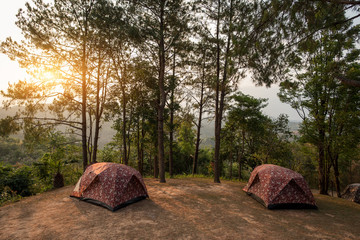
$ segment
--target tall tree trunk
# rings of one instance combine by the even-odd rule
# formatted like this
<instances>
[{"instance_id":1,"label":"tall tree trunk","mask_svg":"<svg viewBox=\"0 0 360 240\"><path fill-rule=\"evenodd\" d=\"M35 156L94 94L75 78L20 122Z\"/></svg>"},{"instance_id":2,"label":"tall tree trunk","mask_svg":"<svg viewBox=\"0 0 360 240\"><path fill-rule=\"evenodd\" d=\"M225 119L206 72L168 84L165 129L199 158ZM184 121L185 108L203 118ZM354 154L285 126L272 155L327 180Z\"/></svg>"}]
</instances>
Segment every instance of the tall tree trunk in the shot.
<instances>
[{"instance_id":1,"label":"tall tree trunk","mask_svg":"<svg viewBox=\"0 0 360 240\"><path fill-rule=\"evenodd\" d=\"M340 182L339 178L340 172L339 174L338 164L338 160L339 156L340 155L336 154L333 165L334 169L335 181L337 196L338 197L340 198L341 196Z\"/></svg>"},{"instance_id":2,"label":"tall tree trunk","mask_svg":"<svg viewBox=\"0 0 360 240\"><path fill-rule=\"evenodd\" d=\"M144 117L142 117L141 132L141 141L140 145L141 153L141 162L139 170L141 174L143 174L143 170L144 156L144 140L145 136L144 123Z\"/></svg>"},{"instance_id":3,"label":"tall tree trunk","mask_svg":"<svg viewBox=\"0 0 360 240\"><path fill-rule=\"evenodd\" d=\"M154 175L154 178L158 178L159 174L159 168L158 157L156 153L154 156L154 173L153 171Z\"/></svg>"},{"instance_id":4,"label":"tall tree trunk","mask_svg":"<svg viewBox=\"0 0 360 240\"><path fill-rule=\"evenodd\" d=\"M217 24L216 27L217 52L216 61L216 88L215 109L215 140L214 161L214 182L216 183L220 183L220 162L219 164L220 158L220 138L221 122L219 112L219 107L220 85L220 52L221 54L220 47L220 14L221 2L222 1L218 0Z\"/></svg>"},{"instance_id":5,"label":"tall tree trunk","mask_svg":"<svg viewBox=\"0 0 360 240\"><path fill-rule=\"evenodd\" d=\"M230 157L230 163L229 174L229 178L232 179L232 175L233 163L233 158L232 160L233 156L232 150L230 153L229 159Z\"/></svg>"},{"instance_id":6,"label":"tall tree trunk","mask_svg":"<svg viewBox=\"0 0 360 240\"><path fill-rule=\"evenodd\" d=\"M175 110L174 95L176 83L175 82L175 71L176 57L176 53L174 48L173 59L173 70L170 88L171 88L170 103L170 121L169 144L169 174L171 179L173 176L173 144L174 124L174 114Z\"/></svg>"},{"instance_id":7,"label":"tall tree trunk","mask_svg":"<svg viewBox=\"0 0 360 240\"><path fill-rule=\"evenodd\" d=\"M124 83L121 83L122 99L122 120L123 124L122 128L123 146L123 163L126 165L128 165L127 151L127 147L126 130L126 122L127 124L126 117L126 96Z\"/></svg>"},{"instance_id":8,"label":"tall tree trunk","mask_svg":"<svg viewBox=\"0 0 360 240\"><path fill-rule=\"evenodd\" d=\"M97 157L98 143L100 128L100 119L101 115L100 110L100 78L102 61L101 58L101 53L99 49L99 59L97 68L97 77L96 96L96 100L95 119L95 126L94 141L93 152L92 163L96 163L97 161Z\"/></svg>"},{"instance_id":9,"label":"tall tree trunk","mask_svg":"<svg viewBox=\"0 0 360 240\"><path fill-rule=\"evenodd\" d=\"M201 90L200 95L199 110L199 114L197 126L197 132L196 141L195 152L193 160L193 167L192 171L193 175L196 174L197 174L197 169L198 161L199 149L201 132L202 118L204 103L204 96L205 74L206 54L206 50L204 50L203 59L202 73Z\"/></svg>"},{"instance_id":10,"label":"tall tree trunk","mask_svg":"<svg viewBox=\"0 0 360 240\"><path fill-rule=\"evenodd\" d=\"M240 152L238 155L238 171L239 181L243 180L242 179L242 157Z\"/></svg>"},{"instance_id":11,"label":"tall tree trunk","mask_svg":"<svg viewBox=\"0 0 360 240\"><path fill-rule=\"evenodd\" d=\"M239 181L243 180L242 179L242 160L243 154L240 152L239 152L237 157L238 165L238 171Z\"/></svg>"},{"instance_id":12,"label":"tall tree trunk","mask_svg":"<svg viewBox=\"0 0 360 240\"><path fill-rule=\"evenodd\" d=\"M141 156L140 139L140 119L137 119L137 140L136 138L137 142L137 160L138 172L139 170L140 174L142 174L141 167Z\"/></svg>"},{"instance_id":13,"label":"tall tree trunk","mask_svg":"<svg viewBox=\"0 0 360 240\"><path fill-rule=\"evenodd\" d=\"M226 90L227 76L229 55L231 36L232 14L233 0L230 1L230 8L229 23L227 37L227 43L225 53L225 60L223 70L223 77L220 85L220 47L219 36L220 14L220 0L218 2L218 12L217 31L216 35L217 39L217 79L216 94L215 125L216 123L215 130L215 167L214 182L220 183L221 165L222 167L220 156L221 127L224 108L225 106L225 100ZM218 98L220 94L220 99Z\"/></svg>"},{"instance_id":14,"label":"tall tree trunk","mask_svg":"<svg viewBox=\"0 0 360 240\"><path fill-rule=\"evenodd\" d=\"M96 163L97 161L97 156L98 144L100 128L100 115L99 110L97 105L96 113L95 126L94 140L93 151L92 163Z\"/></svg>"},{"instance_id":15,"label":"tall tree trunk","mask_svg":"<svg viewBox=\"0 0 360 240\"><path fill-rule=\"evenodd\" d=\"M93 128L92 109L90 108L88 108L88 114L89 118L88 119L89 130L87 144L88 159L88 163L92 164L92 160L93 140L92 142L93 136Z\"/></svg>"},{"instance_id":16,"label":"tall tree trunk","mask_svg":"<svg viewBox=\"0 0 360 240\"><path fill-rule=\"evenodd\" d=\"M198 156L199 154L200 138L201 128L202 111L202 107L200 107L200 111L199 116L197 127L197 134L196 141L195 152L193 160L193 167L192 171L193 175L196 174L197 174Z\"/></svg>"},{"instance_id":17,"label":"tall tree trunk","mask_svg":"<svg viewBox=\"0 0 360 240\"><path fill-rule=\"evenodd\" d=\"M158 86L159 88L160 102L158 106L158 155L159 167L160 183L166 183L165 176L165 172L164 149L164 111L166 99L165 89L164 85L165 77L165 57L164 34L165 28L164 24L165 0L161 0L160 5L160 30L159 53L159 79Z\"/></svg>"},{"instance_id":18,"label":"tall tree trunk","mask_svg":"<svg viewBox=\"0 0 360 240\"><path fill-rule=\"evenodd\" d=\"M326 155L325 157L325 167L326 165L325 170L326 170L325 175L325 189L326 193L328 193L330 185L330 172L332 165L330 161Z\"/></svg>"},{"instance_id":19,"label":"tall tree trunk","mask_svg":"<svg viewBox=\"0 0 360 240\"><path fill-rule=\"evenodd\" d=\"M318 155L319 153L318 160L318 165L319 183L319 190L320 194L322 194L327 195L326 186L326 175L325 156L325 150L324 141L321 141L318 145ZM319 135L321 139L324 139L325 137L325 133L323 130L319 130Z\"/></svg>"},{"instance_id":20,"label":"tall tree trunk","mask_svg":"<svg viewBox=\"0 0 360 240\"><path fill-rule=\"evenodd\" d=\"M127 155L127 159L129 162L131 150L131 135L130 137L131 133L130 135L131 131L131 125L129 122L128 126L127 135L127 142L128 146ZM129 119L132 119L133 109L131 106L130 110Z\"/></svg>"},{"instance_id":21,"label":"tall tree trunk","mask_svg":"<svg viewBox=\"0 0 360 240\"><path fill-rule=\"evenodd\" d=\"M86 56L87 54L86 50L87 40L86 42L87 34L87 23L85 20L85 33L83 41L82 58L82 110L82 146L83 168L84 172L87 167L88 163L87 140L87 120L86 116L87 112L87 80L86 76L87 70Z\"/></svg>"},{"instance_id":22,"label":"tall tree trunk","mask_svg":"<svg viewBox=\"0 0 360 240\"><path fill-rule=\"evenodd\" d=\"M244 155L245 149L245 131L246 130L242 129L242 146L241 151L238 155L238 160L239 168L238 166L239 181L243 180L242 179L242 159Z\"/></svg>"},{"instance_id":23,"label":"tall tree trunk","mask_svg":"<svg viewBox=\"0 0 360 240\"><path fill-rule=\"evenodd\" d=\"M174 113L171 109L170 118L170 122L169 145L169 173L171 179L173 176L173 125L172 127L173 123Z\"/></svg>"}]
</instances>

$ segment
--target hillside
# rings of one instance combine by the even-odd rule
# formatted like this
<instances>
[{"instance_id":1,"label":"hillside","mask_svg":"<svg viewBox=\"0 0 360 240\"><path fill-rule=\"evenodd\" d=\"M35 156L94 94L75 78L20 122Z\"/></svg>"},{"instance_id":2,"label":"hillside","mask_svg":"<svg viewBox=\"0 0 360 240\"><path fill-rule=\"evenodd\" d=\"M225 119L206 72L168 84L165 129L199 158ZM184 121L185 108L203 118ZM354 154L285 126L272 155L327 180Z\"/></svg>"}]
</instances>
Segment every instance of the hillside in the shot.
<instances>
[{"instance_id":1,"label":"hillside","mask_svg":"<svg viewBox=\"0 0 360 240\"><path fill-rule=\"evenodd\" d=\"M360 205L346 200L315 194L316 202L320 210L267 210L263 206L243 192L244 183L224 181L220 184L213 183L211 179L187 179L168 179L167 184L160 184L156 179L145 179L150 198L133 204L114 212L98 206L75 199L69 198L73 185L24 199L18 202L0 208L0 239L257 239L350 239L359 239L360 233Z\"/></svg>"},{"instance_id":2,"label":"hillside","mask_svg":"<svg viewBox=\"0 0 360 240\"><path fill-rule=\"evenodd\" d=\"M214 121L204 121L202 126L201 133L201 137L202 139L200 147L203 148L211 148L215 146L214 135ZM288 127L293 134L297 136L299 135L300 122L293 121L289 121Z\"/></svg>"},{"instance_id":3,"label":"hillside","mask_svg":"<svg viewBox=\"0 0 360 240\"><path fill-rule=\"evenodd\" d=\"M214 147L214 121L203 121L202 125L201 134L202 139L200 147L203 148L210 148ZM112 128L113 122L104 122L101 130L99 142L99 147L102 148L111 141L116 131ZM7 116L12 116L16 114L17 108L13 108L9 110L0 109L0 118L3 118ZM298 131L300 123L298 122L289 122L289 128L294 134L298 134ZM13 135L13 137L21 139L23 138L23 134L20 132L17 134ZM64 131L67 129L63 126L59 126L57 129L60 131Z\"/></svg>"},{"instance_id":4,"label":"hillside","mask_svg":"<svg viewBox=\"0 0 360 240\"><path fill-rule=\"evenodd\" d=\"M113 122L103 122L103 123L100 134L99 143L99 147L102 148L108 143L112 140L112 138L116 132L114 129L112 129ZM7 116L14 116L19 109L20 108L12 108L8 110L6 110L2 108L0 108L0 118L3 118ZM12 135L12 137L20 139L23 139L23 134L21 131L16 134ZM57 127L57 130L64 132L66 131L66 127L61 125ZM39 114L39 117L52 117L54 116L48 114L48 115L44 114Z\"/></svg>"}]
</instances>

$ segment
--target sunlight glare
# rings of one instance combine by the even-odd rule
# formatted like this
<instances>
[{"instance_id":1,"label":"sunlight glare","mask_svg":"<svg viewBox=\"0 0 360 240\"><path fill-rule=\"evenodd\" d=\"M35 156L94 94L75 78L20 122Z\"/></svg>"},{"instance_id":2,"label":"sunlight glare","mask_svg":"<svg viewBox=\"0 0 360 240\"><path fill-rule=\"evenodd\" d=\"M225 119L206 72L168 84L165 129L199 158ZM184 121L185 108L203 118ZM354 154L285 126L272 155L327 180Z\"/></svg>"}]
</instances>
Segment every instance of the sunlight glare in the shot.
<instances>
[{"instance_id":1,"label":"sunlight glare","mask_svg":"<svg viewBox=\"0 0 360 240\"><path fill-rule=\"evenodd\" d=\"M56 82L57 80L56 72L55 74L53 71L47 70L48 71L44 71L39 74L39 76L40 80L48 82L50 81L52 82Z\"/></svg>"}]
</instances>

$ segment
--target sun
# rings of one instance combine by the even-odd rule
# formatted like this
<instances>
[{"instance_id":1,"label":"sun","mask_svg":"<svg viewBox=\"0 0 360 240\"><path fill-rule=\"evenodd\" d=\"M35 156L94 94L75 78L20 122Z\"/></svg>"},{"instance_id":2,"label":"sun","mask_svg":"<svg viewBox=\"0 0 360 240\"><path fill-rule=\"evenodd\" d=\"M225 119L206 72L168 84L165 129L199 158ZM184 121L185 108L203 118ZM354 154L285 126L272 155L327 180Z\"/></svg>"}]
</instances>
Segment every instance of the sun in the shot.
<instances>
[{"instance_id":1,"label":"sun","mask_svg":"<svg viewBox=\"0 0 360 240\"><path fill-rule=\"evenodd\" d=\"M57 76L56 76L55 72L54 72L50 70L45 70L47 71L42 71L39 76L40 80L47 82L55 82L57 80Z\"/></svg>"}]
</instances>

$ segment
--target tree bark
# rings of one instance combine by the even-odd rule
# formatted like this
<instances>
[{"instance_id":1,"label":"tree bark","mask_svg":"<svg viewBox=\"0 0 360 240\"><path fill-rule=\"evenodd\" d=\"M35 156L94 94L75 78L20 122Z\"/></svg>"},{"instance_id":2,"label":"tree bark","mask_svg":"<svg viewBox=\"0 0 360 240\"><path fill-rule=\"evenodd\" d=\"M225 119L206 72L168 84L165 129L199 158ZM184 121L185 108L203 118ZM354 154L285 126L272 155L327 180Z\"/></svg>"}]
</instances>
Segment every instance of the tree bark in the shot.
<instances>
[{"instance_id":1,"label":"tree bark","mask_svg":"<svg viewBox=\"0 0 360 240\"><path fill-rule=\"evenodd\" d=\"M94 139L93 152L92 163L96 163L97 161L97 156L98 144L100 128L100 113L98 103L97 104L96 111L95 128ZM98 96L96 97L98 98ZM96 100L98 101L98 99Z\"/></svg>"},{"instance_id":2,"label":"tree bark","mask_svg":"<svg viewBox=\"0 0 360 240\"><path fill-rule=\"evenodd\" d=\"M242 147L241 151L238 155L238 160L239 168L238 166L239 181L243 180L242 179L242 159L244 155L245 149L245 129L242 129Z\"/></svg>"},{"instance_id":3,"label":"tree bark","mask_svg":"<svg viewBox=\"0 0 360 240\"><path fill-rule=\"evenodd\" d=\"M325 192L328 194L329 189L330 185L330 172L332 164L331 161L329 161L328 157L325 157L325 167L326 165L325 170L326 170L325 173Z\"/></svg>"},{"instance_id":4,"label":"tree bark","mask_svg":"<svg viewBox=\"0 0 360 240\"><path fill-rule=\"evenodd\" d=\"M173 67L172 82L170 88L171 88L170 103L170 121L169 144L169 174L171 179L173 176L173 144L174 124L174 114L175 110L174 101L174 95L176 83L175 82L175 71L176 57L176 53L174 48L173 59Z\"/></svg>"},{"instance_id":5,"label":"tree bark","mask_svg":"<svg viewBox=\"0 0 360 240\"><path fill-rule=\"evenodd\" d=\"M131 125L129 122L128 126L127 135L127 142L128 146L127 155L127 160L128 162L130 158L131 148ZM130 110L129 119L132 119L133 109L131 106Z\"/></svg>"},{"instance_id":6,"label":"tree bark","mask_svg":"<svg viewBox=\"0 0 360 240\"><path fill-rule=\"evenodd\" d=\"M200 95L199 110L199 114L197 128L197 134L196 141L195 152L193 160L193 168L192 172L194 174L192 175L197 174L197 169L198 161L199 149L201 132L202 118L204 103L204 95L205 75L205 68L206 60L205 62L206 55L206 51L205 49L203 56L202 76L201 87Z\"/></svg>"},{"instance_id":7,"label":"tree bark","mask_svg":"<svg viewBox=\"0 0 360 240\"><path fill-rule=\"evenodd\" d=\"M101 56L101 52L99 50L99 59L97 69L98 67L97 76L96 96L96 101L95 120L95 126L94 141L93 152L92 163L96 163L97 161L97 157L98 143L100 128L100 120L101 116L100 105L100 77L102 62Z\"/></svg>"},{"instance_id":8,"label":"tree bark","mask_svg":"<svg viewBox=\"0 0 360 240\"><path fill-rule=\"evenodd\" d=\"M139 170L141 174L143 174L143 170L144 156L144 142L143 142L145 137L144 122L144 117L142 117L141 132L141 141L140 145L141 155L141 159L140 166Z\"/></svg>"},{"instance_id":9,"label":"tree bark","mask_svg":"<svg viewBox=\"0 0 360 240\"><path fill-rule=\"evenodd\" d=\"M360 87L360 82L359 80L349 79L344 76L338 75L340 76L336 76L336 78L340 80L343 84L354 87Z\"/></svg>"},{"instance_id":10,"label":"tree bark","mask_svg":"<svg viewBox=\"0 0 360 240\"><path fill-rule=\"evenodd\" d=\"M231 150L230 154L229 159L230 157L230 165L229 174L229 178L232 179L232 173L233 165L233 161L232 157L233 159L233 154Z\"/></svg>"},{"instance_id":11,"label":"tree bark","mask_svg":"<svg viewBox=\"0 0 360 240\"><path fill-rule=\"evenodd\" d=\"M319 190L320 194L327 195L326 186L326 176L325 155L325 150L324 143L322 140L318 145L318 162L319 186ZM325 135L325 133L323 130L319 130L319 135L321 139L324 139Z\"/></svg>"},{"instance_id":12,"label":"tree bark","mask_svg":"<svg viewBox=\"0 0 360 240\"><path fill-rule=\"evenodd\" d=\"M226 89L228 65L229 52L230 48L231 36L232 14L233 0L230 1L230 8L229 23L227 37L227 41L225 53L225 60L223 70L223 78L220 84L220 43L219 34L220 28L219 30L220 20L220 5L221 1L219 0L218 3L218 16L216 37L217 39L217 74L216 97L215 122L215 167L214 182L220 183L221 165L222 167L220 156L221 127L224 108L225 106L225 101ZM218 98L220 94L220 99Z\"/></svg>"},{"instance_id":13,"label":"tree bark","mask_svg":"<svg viewBox=\"0 0 360 240\"><path fill-rule=\"evenodd\" d=\"M92 163L93 141L93 128L92 109L90 108L88 108L88 116L89 118L87 119L88 125L88 130L89 128L87 139L87 145L88 159L88 163L90 164Z\"/></svg>"},{"instance_id":14,"label":"tree bark","mask_svg":"<svg viewBox=\"0 0 360 240\"><path fill-rule=\"evenodd\" d=\"M239 181L243 180L242 179L242 157L241 153L238 153L237 159L238 161L238 173Z\"/></svg>"},{"instance_id":15,"label":"tree bark","mask_svg":"<svg viewBox=\"0 0 360 240\"><path fill-rule=\"evenodd\" d=\"M164 150L164 110L166 98L164 83L165 79L165 56L164 35L165 27L164 25L165 1L163 0L160 3L160 30L159 53L159 79L158 86L159 88L160 102L158 106L158 155L159 167L160 183L166 183L165 176Z\"/></svg>"},{"instance_id":16,"label":"tree bark","mask_svg":"<svg viewBox=\"0 0 360 240\"><path fill-rule=\"evenodd\" d=\"M126 102L125 87L123 82L121 83L122 99L122 120L123 124L122 128L123 146L123 163L126 165L128 165L127 151L127 147L126 130ZM124 82L124 79L123 80Z\"/></svg>"},{"instance_id":17,"label":"tree bark","mask_svg":"<svg viewBox=\"0 0 360 240\"><path fill-rule=\"evenodd\" d=\"M334 169L335 181L337 196L338 197L340 198L341 196L340 182L339 178L340 172L339 174L338 163L338 157L339 159L338 153L335 157L333 165Z\"/></svg>"},{"instance_id":18,"label":"tree bark","mask_svg":"<svg viewBox=\"0 0 360 240\"><path fill-rule=\"evenodd\" d=\"M173 176L173 123L174 113L171 109L170 118L170 122L169 145L169 173L171 179Z\"/></svg>"},{"instance_id":19,"label":"tree bark","mask_svg":"<svg viewBox=\"0 0 360 240\"><path fill-rule=\"evenodd\" d=\"M88 163L87 140L87 120L86 116L87 112L87 77L86 79L87 71L87 64L86 59L87 51L86 53L87 37L87 23L86 19L84 23L85 30L83 38L82 55L82 104L81 102L82 110L82 144L83 170L84 172L87 167Z\"/></svg>"},{"instance_id":20,"label":"tree bark","mask_svg":"<svg viewBox=\"0 0 360 240\"><path fill-rule=\"evenodd\" d=\"M221 2L222 1L218 0L217 24L216 27L217 52L216 61L216 88L215 109L215 139L214 160L214 182L216 183L220 183L220 165L219 161L220 161L219 157L220 153L220 138L221 122L219 112L219 107L220 85L220 52L221 54L220 47L220 36L219 38L220 30L220 14Z\"/></svg>"},{"instance_id":21,"label":"tree bark","mask_svg":"<svg viewBox=\"0 0 360 240\"><path fill-rule=\"evenodd\" d=\"M137 161L138 171L139 171L141 175L142 174L141 167L141 156L140 139L140 119L137 119Z\"/></svg>"},{"instance_id":22,"label":"tree bark","mask_svg":"<svg viewBox=\"0 0 360 240\"><path fill-rule=\"evenodd\" d=\"M158 178L159 174L159 169L158 158L156 154L154 156L154 178Z\"/></svg>"},{"instance_id":23,"label":"tree bark","mask_svg":"<svg viewBox=\"0 0 360 240\"><path fill-rule=\"evenodd\" d=\"M192 170L193 175L196 174L197 174L198 156L199 155L200 137L201 130L202 112L202 107L200 107L200 111L199 116L197 127L197 134L196 141L195 152L193 160L193 172Z\"/></svg>"}]
</instances>

